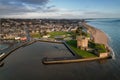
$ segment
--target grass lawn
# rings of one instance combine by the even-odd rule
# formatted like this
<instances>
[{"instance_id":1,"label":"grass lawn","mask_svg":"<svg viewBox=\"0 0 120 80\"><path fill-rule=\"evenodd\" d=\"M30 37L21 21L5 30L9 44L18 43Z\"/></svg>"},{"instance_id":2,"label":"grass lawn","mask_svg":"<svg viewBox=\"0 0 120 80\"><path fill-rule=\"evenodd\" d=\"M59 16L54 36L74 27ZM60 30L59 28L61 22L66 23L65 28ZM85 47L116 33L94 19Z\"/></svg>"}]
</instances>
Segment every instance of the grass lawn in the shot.
<instances>
[{"instance_id":1,"label":"grass lawn","mask_svg":"<svg viewBox=\"0 0 120 80\"><path fill-rule=\"evenodd\" d=\"M34 38L41 38L41 35L38 33L31 33L31 37Z\"/></svg>"},{"instance_id":2,"label":"grass lawn","mask_svg":"<svg viewBox=\"0 0 120 80\"><path fill-rule=\"evenodd\" d=\"M56 31L52 32L51 32L48 34L52 37L50 38L54 38L56 36L62 36L63 35L68 36L66 35L71 33L68 32Z\"/></svg>"},{"instance_id":3,"label":"grass lawn","mask_svg":"<svg viewBox=\"0 0 120 80\"><path fill-rule=\"evenodd\" d=\"M107 51L104 44L100 44L91 42L89 43L89 47L96 49L99 53L103 53L107 52Z\"/></svg>"},{"instance_id":4,"label":"grass lawn","mask_svg":"<svg viewBox=\"0 0 120 80\"><path fill-rule=\"evenodd\" d=\"M97 56L89 52L82 50L78 49L77 46L77 41L75 40L70 40L65 42L70 46L73 51L79 55L84 58L95 57Z\"/></svg>"}]
</instances>

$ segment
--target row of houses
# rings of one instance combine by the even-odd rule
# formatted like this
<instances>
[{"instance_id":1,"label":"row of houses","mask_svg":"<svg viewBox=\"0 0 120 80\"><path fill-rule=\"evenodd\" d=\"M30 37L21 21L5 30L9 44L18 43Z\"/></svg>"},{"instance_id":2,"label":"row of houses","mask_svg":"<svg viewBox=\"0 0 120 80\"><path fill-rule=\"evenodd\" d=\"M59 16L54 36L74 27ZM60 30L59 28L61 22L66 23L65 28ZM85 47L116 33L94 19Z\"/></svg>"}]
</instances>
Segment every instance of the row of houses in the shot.
<instances>
[{"instance_id":1,"label":"row of houses","mask_svg":"<svg viewBox=\"0 0 120 80\"><path fill-rule=\"evenodd\" d=\"M40 19L36 20L32 19L34 20L29 19L31 20L27 19L20 20L18 19L1 19L1 29L2 31L0 33L2 36L0 37L7 39L7 38L9 39L17 37L24 37L26 36L25 27L26 25L28 28L29 33L41 33L46 32L61 31L72 31L76 30L79 25L79 21L76 22L71 20L64 20L66 21L62 20L64 21L58 20L38 20Z\"/></svg>"}]
</instances>

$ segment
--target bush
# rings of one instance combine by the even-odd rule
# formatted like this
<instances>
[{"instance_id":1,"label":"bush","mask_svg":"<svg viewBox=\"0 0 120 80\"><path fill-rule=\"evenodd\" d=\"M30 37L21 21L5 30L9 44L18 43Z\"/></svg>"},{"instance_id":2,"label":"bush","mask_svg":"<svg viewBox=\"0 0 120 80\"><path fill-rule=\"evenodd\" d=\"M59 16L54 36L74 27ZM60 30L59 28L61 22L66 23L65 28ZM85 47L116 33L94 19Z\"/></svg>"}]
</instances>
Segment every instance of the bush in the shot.
<instances>
[{"instance_id":1,"label":"bush","mask_svg":"<svg viewBox=\"0 0 120 80\"><path fill-rule=\"evenodd\" d=\"M100 44L92 42L89 42L89 47L94 49L98 51L99 53L103 53L107 52L107 51L104 44Z\"/></svg>"}]
</instances>

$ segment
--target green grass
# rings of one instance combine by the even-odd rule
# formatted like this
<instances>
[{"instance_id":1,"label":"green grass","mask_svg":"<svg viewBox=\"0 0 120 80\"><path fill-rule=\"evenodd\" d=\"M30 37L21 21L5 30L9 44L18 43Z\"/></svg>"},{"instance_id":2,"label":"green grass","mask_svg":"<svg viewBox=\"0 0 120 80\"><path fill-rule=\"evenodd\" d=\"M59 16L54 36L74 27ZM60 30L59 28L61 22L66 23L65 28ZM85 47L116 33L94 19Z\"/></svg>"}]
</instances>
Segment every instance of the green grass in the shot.
<instances>
[{"instance_id":1,"label":"green grass","mask_svg":"<svg viewBox=\"0 0 120 80\"><path fill-rule=\"evenodd\" d=\"M103 53L107 52L107 51L104 44L100 44L92 42L90 42L89 44L89 48L90 47L97 50L99 53Z\"/></svg>"},{"instance_id":2,"label":"green grass","mask_svg":"<svg viewBox=\"0 0 120 80\"><path fill-rule=\"evenodd\" d=\"M105 47L104 44L96 44L96 49L97 49L99 53L103 53L107 52Z\"/></svg>"},{"instance_id":3,"label":"green grass","mask_svg":"<svg viewBox=\"0 0 120 80\"><path fill-rule=\"evenodd\" d=\"M34 38L41 38L41 35L38 33L31 33L31 37Z\"/></svg>"},{"instance_id":4,"label":"green grass","mask_svg":"<svg viewBox=\"0 0 120 80\"><path fill-rule=\"evenodd\" d=\"M66 41L66 42L74 52L78 54L80 56L84 58L92 57L96 57L97 56L87 51L81 50L78 48L77 47L77 41L75 40L68 40L70 41Z\"/></svg>"},{"instance_id":5,"label":"green grass","mask_svg":"<svg viewBox=\"0 0 120 80\"><path fill-rule=\"evenodd\" d=\"M66 35L71 33L68 32L56 31L52 32L49 33L51 38L54 38L56 36L62 36L63 35L68 36Z\"/></svg>"},{"instance_id":6,"label":"green grass","mask_svg":"<svg viewBox=\"0 0 120 80\"><path fill-rule=\"evenodd\" d=\"M88 32L86 37L90 37L90 34Z\"/></svg>"}]
</instances>

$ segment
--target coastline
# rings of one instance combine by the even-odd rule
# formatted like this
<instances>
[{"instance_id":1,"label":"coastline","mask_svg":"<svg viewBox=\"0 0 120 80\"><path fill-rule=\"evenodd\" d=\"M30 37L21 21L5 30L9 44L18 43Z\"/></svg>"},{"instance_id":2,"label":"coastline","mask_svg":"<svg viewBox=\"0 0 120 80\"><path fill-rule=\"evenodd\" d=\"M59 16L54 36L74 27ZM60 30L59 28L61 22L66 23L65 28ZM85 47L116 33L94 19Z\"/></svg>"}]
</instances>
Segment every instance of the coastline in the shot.
<instances>
[{"instance_id":1,"label":"coastline","mask_svg":"<svg viewBox=\"0 0 120 80\"><path fill-rule=\"evenodd\" d=\"M85 22L83 22L82 25L87 29L94 39L95 43L103 44L107 47L106 48L108 51L109 56L111 56L114 60L115 56L114 51L113 50L109 44L109 40L110 42L109 37L106 33L99 29L94 27L95 26L92 26Z\"/></svg>"},{"instance_id":2,"label":"coastline","mask_svg":"<svg viewBox=\"0 0 120 80\"><path fill-rule=\"evenodd\" d=\"M10 43L1 43L0 46L1 46L0 50L3 50L12 46L14 44Z\"/></svg>"},{"instance_id":3,"label":"coastline","mask_svg":"<svg viewBox=\"0 0 120 80\"><path fill-rule=\"evenodd\" d=\"M107 47L111 47L107 44L109 43L109 38L106 33L101 30L94 27L84 22L85 23L82 23L83 26L88 29L89 33L93 36L95 43L103 44Z\"/></svg>"}]
</instances>

